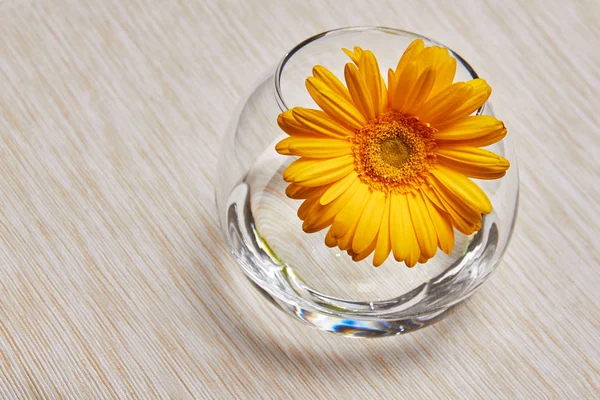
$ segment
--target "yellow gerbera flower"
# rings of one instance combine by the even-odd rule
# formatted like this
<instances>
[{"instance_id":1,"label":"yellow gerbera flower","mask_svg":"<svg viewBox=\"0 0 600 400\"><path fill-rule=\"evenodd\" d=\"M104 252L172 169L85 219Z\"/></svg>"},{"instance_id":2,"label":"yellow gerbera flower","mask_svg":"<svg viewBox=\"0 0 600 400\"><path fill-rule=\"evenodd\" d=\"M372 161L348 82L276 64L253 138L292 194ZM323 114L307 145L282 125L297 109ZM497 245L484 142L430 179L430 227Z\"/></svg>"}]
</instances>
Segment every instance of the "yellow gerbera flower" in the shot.
<instances>
[{"instance_id":1,"label":"yellow gerbera flower","mask_svg":"<svg viewBox=\"0 0 600 400\"><path fill-rule=\"evenodd\" d=\"M284 170L283 179L289 183L285 193L291 198L304 200L298 211L304 232L311 233L330 227L325 238L325 245L347 251L356 262L375 252L372 264L379 266L393 253L394 258L410 267L434 257L438 247L447 254L453 249L455 228L468 236L481 228L482 214L491 213L492 204L484 192L468 178L497 179L504 175L509 166L508 160L482 148L501 140L507 133L502 122L490 116L471 115L482 106L491 94L491 89L483 79L453 83L457 62L446 49L437 46L425 47L423 41L415 40L404 52L395 70L389 70L387 88L379 70L377 60L371 51L355 47L353 51L343 49L353 62L346 64L344 72L346 86L326 68L317 65L305 83L309 93L321 110L296 107L279 115L277 124L290 136L277 143L276 150L282 155L301 156Z\"/></svg>"}]
</instances>

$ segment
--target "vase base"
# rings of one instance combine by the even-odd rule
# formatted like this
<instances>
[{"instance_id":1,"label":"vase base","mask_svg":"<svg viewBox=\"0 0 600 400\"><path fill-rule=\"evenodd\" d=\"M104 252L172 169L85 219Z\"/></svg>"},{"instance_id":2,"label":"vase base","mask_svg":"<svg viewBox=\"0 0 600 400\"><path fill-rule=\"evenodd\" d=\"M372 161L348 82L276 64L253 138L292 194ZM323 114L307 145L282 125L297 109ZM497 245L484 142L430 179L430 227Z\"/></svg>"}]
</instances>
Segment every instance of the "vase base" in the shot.
<instances>
[{"instance_id":1,"label":"vase base","mask_svg":"<svg viewBox=\"0 0 600 400\"><path fill-rule=\"evenodd\" d=\"M229 197L225 223L229 247L248 278L264 297L278 308L312 326L333 333L350 337L378 337L393 336L414 331L433 324L441 320L458 304L470 296L482 282L482 274L488 274L490 270L485 267L497 248L498 231L495 223L491 223L488 229L480 231L470 242L465 255L447 267L442 273L403 293L399 296L385 299L377 298L370 300L341 298L318 291L298 274L295 268L281 259L257 230L252 212L250 188L246 183L242 183L234 189ZM312 265L316 268L320 265L316 263Z\"/></svg>"},{"instance_id":2,"label":"vase base","mask_svg":"<svg viewBox=\"0 0 600 400\"><path fill-rule=\"evenodd\" d=\"M391 336L396 336L416 331L434 324L440 321L453 313L460 303L434 313L426 314L410 317L405 317L395 320L384 320L362 319L357 318L351 319L331 314L327 314L315 311L304 309L298 306L294 306L278 300L250 279L249 280L255 288L271 303L286 314L290 315L315 328L341 336L353 338L379 338Z\"/></svg>"}]
</instances>

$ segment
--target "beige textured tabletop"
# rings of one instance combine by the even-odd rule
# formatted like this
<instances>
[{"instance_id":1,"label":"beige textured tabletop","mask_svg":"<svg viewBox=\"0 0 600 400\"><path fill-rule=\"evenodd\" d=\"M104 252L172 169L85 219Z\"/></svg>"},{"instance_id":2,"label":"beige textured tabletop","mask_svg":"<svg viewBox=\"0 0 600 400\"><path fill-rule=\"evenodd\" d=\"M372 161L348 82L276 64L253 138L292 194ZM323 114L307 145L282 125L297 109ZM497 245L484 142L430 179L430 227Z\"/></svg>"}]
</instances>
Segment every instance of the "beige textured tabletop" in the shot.
<instances>
[{"instance_id":1,"label":"beige textured tabletop","mask_svg":"<svg viewBox=\"0 0 600 400\"><path fill-rule=\"evenodd\" d=\"M0 399L51 398L493 398L598 398L600 394L600 116L600 7L597 0L583 1L297 1L7 0L0 1ZM383 25L415 31L438 40L457 50L491 83L496 114L505 121L517 150L521 175L521 208L515 233L503 262L484 288L448 318L430 328L395 338L355 341L314 330L279 313L255 291L227 251L219 230L213 197L219 142L238 101L260 75L297 43L323 30L350 25Z\"/></svg>"}]
</instances>

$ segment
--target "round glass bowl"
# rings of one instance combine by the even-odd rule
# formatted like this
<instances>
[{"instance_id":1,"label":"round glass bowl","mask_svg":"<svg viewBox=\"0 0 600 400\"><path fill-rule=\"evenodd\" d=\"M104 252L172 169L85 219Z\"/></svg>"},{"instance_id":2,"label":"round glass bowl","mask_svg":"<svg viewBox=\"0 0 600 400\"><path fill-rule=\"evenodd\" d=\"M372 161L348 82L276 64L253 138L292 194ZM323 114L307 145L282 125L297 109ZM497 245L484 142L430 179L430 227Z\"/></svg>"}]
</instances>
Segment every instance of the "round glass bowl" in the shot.
<instances>
[{"instance_id":1,"label":"round glass bowl","mask_svg":"<svg viewBox=\"0 0 600 400\"><path fill-rule=\"evenodd\" d=\"M219 161L216 194L219 217L227 244L245 273L263 295L284 311L315 327L347 336L364 337L379 337L409 332L437 322L454 306L468 298L490 275L499 263L512 233L518 202L518 174L514 151L506 139L487 148L511 161L511 167L503 179L488 181L476 181L488 195L494 208L492 213L483 217L482 229L473 235L466 236L455 230L455 247L448 256L439 250L434 258L410 269L390 257L381 267L373 268L370 257L357 263L337 248L332 249L323 244L326 230L311 234L304 233L296 213L301 201L286 198L282 172L295 158L276 154L275 144L286 136L276 123L278 114L294 106L317 108L305 89L305 79L310 76L314 65L323 65L343 80L344 65L349 61L342 49L357 46L372 50L378 59L383 77L387 77L387 69L395 67L400 55L414 39L421 38L428 45L443 45L409 32L380 27L360 27L335 30L314 36L295 47L256 86L239 108L224 139ZM449 49L457 61L456 81L467 81L478 76L468 63ZM493 115L488 102L476 113Z\"/></svg>"}]
</instances>

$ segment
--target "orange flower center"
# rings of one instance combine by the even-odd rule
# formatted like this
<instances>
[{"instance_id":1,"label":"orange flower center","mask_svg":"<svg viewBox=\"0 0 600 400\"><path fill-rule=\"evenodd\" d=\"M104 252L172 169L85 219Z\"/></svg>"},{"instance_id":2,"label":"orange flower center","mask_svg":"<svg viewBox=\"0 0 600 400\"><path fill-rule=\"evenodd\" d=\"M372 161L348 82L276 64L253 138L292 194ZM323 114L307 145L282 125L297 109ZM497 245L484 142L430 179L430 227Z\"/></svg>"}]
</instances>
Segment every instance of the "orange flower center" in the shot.
<instances>
[{"instance_id":1,"label":"orange flower center","mask_svg":"<svg viewBox=\"0 0 600 400\"><path fill-rule=\"evenodd\" d=\"M361 129L357 131L353 138L353 152L355 159L355 167L360 179L372 189L386 193L393 192L407 192L424 183L428 171L436 162L436 144L432 136L435 130L414 117L408 116L395 111L389 110L370 122Z\"/></svg>"}]
</instances>

